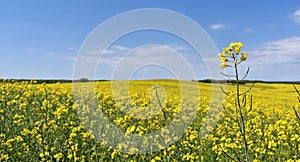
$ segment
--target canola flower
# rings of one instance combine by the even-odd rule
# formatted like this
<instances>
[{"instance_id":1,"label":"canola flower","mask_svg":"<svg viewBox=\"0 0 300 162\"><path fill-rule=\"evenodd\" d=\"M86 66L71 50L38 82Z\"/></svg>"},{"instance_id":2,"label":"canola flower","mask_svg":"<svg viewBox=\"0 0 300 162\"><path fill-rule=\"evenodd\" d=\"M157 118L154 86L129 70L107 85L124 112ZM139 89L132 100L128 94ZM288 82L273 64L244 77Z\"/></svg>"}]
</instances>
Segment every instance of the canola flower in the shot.
<instances>
[{"instance_id":1,"label":"canola flower","mask_svg":"<svg viewBox=\"0 0 300 162\"><path fill-rule=\"evenodd\" d=\"M224 69L228 67L232 67L232 65L229 65L230 63L234 65L240 64L242 61L246 61L248 57L248 53L241 52L241 48L245 45L241 42L231 42L228 47L223 48L223 49L222 53L218 54L220 58L221 64L221 68Z\"/></svg>"},{"instance_id":2,"label":"canola flower","mask_svg":"<svg viewBox=\"0 0 300 162\"><path fill-rule=\"evenodd\" d=\"M194 104L198 105L198 112L194 121L177 141L158 151L145 154L127 154L106 146L104 141L100 141L82 122L79 117L80 113L88 113L92 114L100 110L117 126L126 133L143 135L160 130L174 119L180 110L180 89L176 80L162 80L158 81L130 81L130 92L132 108L129 114L125 113L126 106L113 97L110 91L111 82L96 82L96 97L98 101L97 110L82 112L78 111L78 104L74 101L71 84L38 84L34 81L28 82L2 81L0 87L0 161L137 161L232 161L225 153L231 156L243 153L242 140L242 134L238 131L237 119L223 112L220 119L215 127L206 127L212 132L202 139L198 138L203 121L214 121L214 117L206 117L206 113L210 108L210 84L198 83L202 98L196 99L191 95L187 106ZM262 84L257 84L252 92L255 97L252 110L247 116L252 120L246 125L251 153L251 160L256 161L296 161L300 159L300 128L295 119L294 112L290 107L295 104L290 98L296 98L290 85L280 84ZM147 109L147 106L160 104L155 99L151 104L149 97L155 97L155 93L149 96L149 89L155 85L160 85L166 94L166 98L160 98L163 106L164 114L161 109ZM225 104L227 112L235 112L235 94L231 93L226 99ZM142 118L138 116L131 116L144 112L142 110L148 110L151 118ZM240 87L242 92L250 86L246 84ZM227 85L228 91L234 90L235 86ZM180 120L188 120L188 114ZM124 144L119 147L129 147ZM97 121L90 122L95 125Z\"/></svg>"},{"instance_id":3,"label":"canola flower","mask_svg":"<svg viewBox=\"0 0 300 162\"><path fill-rule=\"evenodd\" d=\"M241 135L242 139L241 142L243 146L244 152L241 156L237 153L236 152L235 158L234 158L226 152L228 147L232 147L236 148L237 147L236 143L234 146L226 146L225 144L225 151L222 152L226 153L224 154L233 160L235 159L239 161L242 159L243 161L250 162L251 160L248 132L246 127L249 120L251 120L252 119L248 118L248 114L252 109L252 96L250 96L250 103L248 102L249 106L250 104L248 111L247 108L247 93L253 88L251 87L250 86L249 90L243 93L240 90L240 81L247 77L249 71L249 67L243 78L240 78L240 75L238 69L238 65L242 62L247 60L248 54L244 54L242 51L240 58L239 57L241 49L244 46L242 42L231 42L228 47L224 48L222 53L219 56L222 63L221 64L221 68L223 69L227 67L233 67L234 71L234 75L229 75L224 73L220 73L225 76L230 77L234 77L235 85L236 89L231 97L231 98L235 98L234 99L233 103L236 110L235 113L227 113L237 119L238 131ZM230 96L230 94L226 92L221 88L224 93L228 96ZM232 66L228 65L227 62L231 62ZM223 104L223 108L226 110L225 106Z\"/></svg>"}]
</instances>

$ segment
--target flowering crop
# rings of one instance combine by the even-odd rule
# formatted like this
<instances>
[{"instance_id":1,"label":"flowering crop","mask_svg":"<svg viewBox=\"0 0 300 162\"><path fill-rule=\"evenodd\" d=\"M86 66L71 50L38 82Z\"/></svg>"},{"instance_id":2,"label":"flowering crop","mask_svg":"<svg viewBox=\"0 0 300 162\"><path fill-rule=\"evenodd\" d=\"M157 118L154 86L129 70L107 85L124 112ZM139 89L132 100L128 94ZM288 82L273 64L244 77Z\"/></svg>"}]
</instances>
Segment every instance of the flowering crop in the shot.
<instances>
[{"instance_id":1,"label":"flowering crop","mask_svg":"<svg viewBox=\"0 0 300 162\"><path fill-rule=\"evenodd\" d=\"M227 113L223 112L216 126L210 128L212 132L203 138L199 138L200 129L204 120L208 121L216 119L205 117L210 107L210 84L202 83L197 83L202 97L194 99L192 93L187 106L196 104L198 112L194 122L188 127L183 136L178 138L175 142L160 150L145 154L130 154L106 146L104 142L96 139L95 135L86 128L80 119L79 105L73 99L72 84L37 84L33 81L29 82L21 82L5 81L0 84L0 161L154 161L232 161L225 153L231 156L244 152L241 144L242 139L236 120L231 118ZM268 84L258 83L252 91L253 96L253 107L248 116L252 119L246 126L251 159L255 161L294 161L300 159L300 129L291 107L298 102L291 86L286 84ZM97 103L97 110L101 110L110 121L129 134L147 134L160 129L173 120L181 108L177 106L181 103L180 88L177 81L172 80L130 81L130 89L131 103L134 108L127 110L111 92L111 82L95 82ZM148 89L159 84L161 88L157 90L163 109L148 109L150 104L159 104L154 92ZM225 104L228 111L234 110L234 94L230 94L226 99ZM245 90L251 86L249 84L240 85L240 90ZM234 90L234 86L228 84L227 91ZM150 117L146 118L140 115L146 111ZM149 103L150 97L154 97L154 103ZM189 116L181 116L183 121ZM92 84L90 83L77 83L81 84Z\"/></svg>"}]
</instances>

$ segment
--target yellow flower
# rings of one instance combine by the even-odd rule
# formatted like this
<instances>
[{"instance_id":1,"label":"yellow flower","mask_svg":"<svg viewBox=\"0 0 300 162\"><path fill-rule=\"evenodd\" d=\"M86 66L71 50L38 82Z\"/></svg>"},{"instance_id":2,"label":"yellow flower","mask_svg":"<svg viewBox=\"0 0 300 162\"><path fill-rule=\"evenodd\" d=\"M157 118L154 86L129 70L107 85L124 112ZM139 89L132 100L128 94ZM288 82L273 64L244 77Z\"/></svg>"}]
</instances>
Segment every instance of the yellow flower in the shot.
<instances>
[{"instance_id":1,"label":"yellow flower","mask_svg":"<svg viewBox=\"0 0 300 162\"><path fill-rule=\"evenodd\" d=\"M228 54L232 59L234 57L232 49L229 47L225 47L227 48L223 48L223 53Z\"/></svg>"},{"instance_id":2,"label":"yellow flower","mask_svg":"<svg viewBox=\"0 0 300 162\"><path fill-rule=\"evenodd\" d=\"M241 47L243 47L243 43L241 42L235 42L234 46L235 44L234 49L236 54L238 54L240 51Z\"/></svg>"},{"instance_id":3,"label":"yellow flower","mask_svg":"<svg viewBox=\"0 0 300 162\"><path fill-rule=\"evenodd\" d=\"M19 141L23 141L23 138L21 136L17 136L16 139L16 141L21 142Z\"/></svg>"},{"instance_id":4,"label":"yellow flower","mask_svg":"<svg viewBox=\"0 0 300 162\"><path fill-rule=\"evenodd\" d=\"M72 152L69 152L67 157L68 159L72 159Z\"/></svg>"},{"instance_id":5,"label":"yellow flower","mask_svg":"<svg viewBox=\"0 0 300 162\"><path fill-rule=\"evenodd\" d=\"M220 57L220 61L223 62L225 62L229 60L225 57Z\"/></svg>"},{"instance_id":6,"label":"yellow flower","mask_svg":"<svg viewBox=\"0 0 300 162\"><path fill-rule=\"evenodd\" d=\"M111 154L111 158L114 159L115 157L116 154L117 156L118 152L119 151L113 150L115 151Z\"/></svg>"},{"instance_id":7,"label":"yellow flower","mask_svg":"<svg viewBox=\"0 0 300 162\"><path fill-rule=\"evenodd\" d=\"M127 132L128 134L134 132L134 131L136 127L134 125L130 127L126 130L126 134Z\"/></svg>"},{"instance_id":8,"label":"yellow flower","mask_svg":"<svg viewBox=\"0 0 300 162\"><path fill-rule=\"evenodd\" d=\"M55 154L54 157L55 159L60 160L63 156L63 154L61 153L57 153L59 154Z\"/></svg>"},{"instance_id":9,"label":"yellow flower","mask_svg":"<svg viewBox=\"0 0 300 162\"><path fill-rule=\"evenodd\" d=\"M9 158L8 154L1 154L0 158L1 162L3 160L8 160Z\"/></svg>"},{"instance_id":10,"label":"yellow flower","mask_svg":"<svg viewBox=\"0 0 300 162\"><path fill-rule=\"evenodd\" d=\"M240 61L245 61L248 57L248 53L244 54L246 53L242 53L242 55L240 59L242 60Z\"/></svg>"},{"instance_id":11,"label":"yellow flower","mask_svg":"<svg viewBox=\"0 0 300 162\"><path fill-rule=\"evenodd\" d=\"M237 55L240 51L240 47L235 47L234 50Z\"/></svg>"},{"instance_id":12,"label":"yellow flower","mask_svg":"<svg viewBox=\"0 0 300 162\"><path fill-rule=\"evenodd\" d=\"M227 47L228 48L223 48L223 52L227 54L229 53L229 48Z\"/></svg>"},{"instance_id":13,"label":"yellow flower","mask_svg":"<svg viewBox=\"0 0 300 162\"><path fill-rule=\"evenodd\" d=\"M44 153L43 152L38 155L42 158L44 157Z\"/></svg>"},{"instance_id":14,"label":"yellow flower","mask_svg":"<svg viewBox=\"0 0 300 162\"><path fill-rule=\"evenodd\" d=\"M229 66L226 62L224 62L221 64L221 68L224 69Z\"/></svg>"},{"instance_id":15,"label":"yellow flower","mask_svg":"<svg viewBox=\"0 0 300 162\"><path fill-rule=\"evenodd\" d=\"M236 42L236 45L240 47L243 47L244 44L241 42Z\"/></svg>"},{"instance_id":16,"label":"yellow flower","mask_svg":"<svg viewBox=\"0 0 300 162\"><path fill-rule=\"evenodd\" d=\"M30 131L26 128L24 128L21 132L22 135L24 136L30 133Z\"/></svg>"},{"instance_id":17,"label":"yellow flower","mask_svg":"<svg viewBox=\"0 0 300 162\"><path fill-rule=\"evenodd\" d=\"M154 157L151 161L152 162L161 161L161 158L158 156Z\"/></svg>"},{"instance_id":18,"label":"yellow flower","mask_svg":"<svg viewBox=\"0 0 300 162\"><path fill-rule=\"evenodd\" d=\"M42 122L38 121L37 122L36 121L34 125L36 126L34 127L39 127L41 123Z\"/></svg>"},{"instance_id":19,"label":"yellow flower","mask_svg":"<svg viewBox=\"0 0 300 162\"><path fill-rule=\"evenodd\" d=\"M84 133L83 133L82 137L85 139L89 137L90 133L88 132Z\"/></svg>"},{"instance_id":20,"label":"yellow flower","mask_svg":"<svg viewBox=\"0 0 300 162\"><path fill-rule=\"evenodd\" d=\"M228 47L231 48L233 48L235 46L235 42L231 42Z\"/></svg>"},{"instance_id":21,"label":"yellow flower","mask_svg":"<svg viewBox=\"0 0 300 162\"><path fill-rule=\"evenodd\" d=\"M72 132L71 134L70 132L70 138L73 138L77 136L77 134Z\"/></svg>"},{"instance_id":22,"label":"yellow flower","mask_svg":"<svg viewBox=\"0 0 300 162\"><path fill-rule=\"evenodd\" d=\"M56 150L56 149L57 148L53 147L50 149L52 152Z\"/></svg>"},{"instance_id":23,"label":"yellow flower","mask_svg":"<svg viewBox=\"0 0 300 162\"><path fill-rule=\"evenodd\" d=\"M130 154L138 152L138 149L136 148L130 148L129 152Z\"/></svg>"},{"instance_id":24,"label":"yellow flower","mask_svg":"<svg viewBox=\"0 0 300 162\"><path fill-rule=\"evenodd\" d=\"M39 134L36 136L36 138L41 145L42 142L42 136L43 135Z\"/></svg>"},{"instance_id":25,"label":"yellow flower","mask_svg":"<svg viewBox=\"0 0 300 162\"><path fill-rule=\"evenodd\" d=\"M243 47L243 43L241 42L231 42L229 46L230 47L226 47L228 48L232 51L234 51L237 56L240 52L241 47Z\"/></svg>"},{"instance_id":26,"label":"yellow flower","mask_svg":"<svg viewBox=\"0 0 300 162\"><path fill-rule=\"evenodd\" d=\"M223 52L221 53L219 53L218 56L221 57L226 57L225 53Z\"/></svg>"}]
</instances>

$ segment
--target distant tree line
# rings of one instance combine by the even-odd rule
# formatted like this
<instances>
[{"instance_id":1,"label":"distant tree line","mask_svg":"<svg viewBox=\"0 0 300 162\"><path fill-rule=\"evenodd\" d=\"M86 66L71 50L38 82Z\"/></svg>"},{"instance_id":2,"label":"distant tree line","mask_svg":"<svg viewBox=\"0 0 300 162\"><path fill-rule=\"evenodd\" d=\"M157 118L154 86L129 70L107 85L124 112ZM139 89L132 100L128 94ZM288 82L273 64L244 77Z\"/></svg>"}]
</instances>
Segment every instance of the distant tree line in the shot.
<instances>
[{"instance_id":1,"label":"distant tree line","mask_svg":"<svg viewBox=\"0 0 300 162\"><path fill-rule=\"evenodd\" d=\"M51 84L58 83L63 83L80 82L85 82L102 81L110 81L108 80L90 80L86 78L81 78L77 80L55 79L38 79L34 80L36 84L47 83ZM300 81L270 81L252 80L243 80L239 82L241 83L239 84L253 83L273 83L294 84L300 84ZM202 80L193 80L191 81L206 83L233 83L233 81L229 80L216 80L208 79L204 79ZM1 79L0 77L0 82L20 82L24 81L29 82L33 80L28 79Z\"/></svg>"}]
</instances>

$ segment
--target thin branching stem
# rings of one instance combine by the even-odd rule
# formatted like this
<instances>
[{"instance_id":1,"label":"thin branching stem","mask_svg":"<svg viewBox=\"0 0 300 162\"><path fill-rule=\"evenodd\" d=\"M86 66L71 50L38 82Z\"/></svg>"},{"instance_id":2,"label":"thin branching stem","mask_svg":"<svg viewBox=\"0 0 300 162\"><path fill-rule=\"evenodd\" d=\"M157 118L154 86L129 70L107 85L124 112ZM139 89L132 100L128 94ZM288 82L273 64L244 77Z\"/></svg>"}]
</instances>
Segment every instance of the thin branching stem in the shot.
<instances>
[{"instance_id":1,"label":"thin branching stem","mask_svg":"<svg viewBox=\"0 0 300 162\"><path fill-rule=\"evenodd\" d=\"M236 79L236 93L237 103L239 115L240 119L239 117L240 128L243 140L244 149L245 155L245 161L248 162L250 161L249 148L246 135L245 121L243 112L240 99L240 89L238 69L237 64L234 64L235 73ZM236 59L235 57L234 59Z\"/></svg>"},{"instance_id":2,"label":"thin branching stem","mask_svg":"<svg viewBox=\"0 0 300 162\"><path fill-rule=\"evenodd\" d=\"M241 135L241 139L240 141L244 151L241 156L236 155L239 161L251 162L250 150L250 146L254 143L248 141L247 136L250 131L255 127L253 126L247 126L251 129L246 129L246 124L250 122L248 116L249 113L252 109L252 94L249 99L247 93L250 92L254 85L254 83L249 87L247 91L241 92L241 81L245 79L248 75L250 70L249 66L244 74L244 75L239 76L238 66L247 59L248 55L241 53L242 56L239 55L240 49L243 45L241 42L232 42L228 47L223 49L223 54L219 57L225 57L230 59L230 60L222 58L221 59L222 64L221 65L222 68L232 67L234 70L234 74L228 74L221 72L224 77L234 78L233 80L229 80L235 88L234 101L233 117L234 117L238 126L238 131ZM225 90L221 87L222 92L228 96L231 94L224 91ZM225 105L223 108L228 114L228 110L225 109ZM229 65L226 63L230 63Z\"/></svg>"},{"instance_id":3,"label":"thin branching stem","mask_svg":"<svg viewBox=\"0 0 300 162\"><path fill-rule=\"evenodd\" d=\"M222 86L220 86L220 88L225 95L228 96L229 96L229 93L228 93L224 90Z\"/></svg>"},{"instance_id":4,"label":"thin branching stem","mask_svg":"<svg viewBox=\"0 0 300 162\"><path fill-rule=\"evenodd\" d=\"M250 67L248 67L246 72L244 76L243 76L241 80L243 80L247 77L250 70Z\"/></svg>"},{"instance_id":5,"label":"thin branching stem","mask_svg":"<svg viewBox=\"0 0 300 162\"><path fill-rule=\"evenodd\" d=\"M241 95L245 95L251 91L254 86L255 82L254 84L254 81L247 91L241 94Z\"/></svg>"},{"instance_id":6,"label":"thin branching stem","mask_svg":"<svg viewBox=\"0 0 300 162\"><path fill-rule=\"evenodd\" d=\"M299 96L300 96L300 93L296 86L293 84L294 89L295 89Z\"/></svg>"},{"instance_id":7,"label":"thin branching stem","mask_svg":"<svg viewBox=\"0 0 300 162\"><path fill-rule=\"evenodd\" d=\"M221 148L222 152L233 161L236 162L241 162L238 158L238 160L235 159L223 150L222 146ZM237 155L237 157L238 157L238 156Z\"/></svg>"},{"instance_id":8,"label":"thin branching stem","mask_svg":"<svg viewBox=\"0 0 300 162\"><path fill-rule=\"evenodd\" d=\"M163 107L159 98L158 91L158 87L155 87L155 94L158 101L160 107L163 113L165 121L167 120L166 113Z\"/></svg>"},{"instance_id":9,"label":"thin branching stem","mask_svg":"<svg viewBox=\"0 0 300 162\"><path fill-rule=\"evenodd\" d=\"M297 120L300 125L300 117L297 111L296 110L296 109L293 105L293 109L297 119ZM293 84L293 86L295 90L299 96L298 97L298 101L300 104L300 93L296 86Z\"/></svg>"},{"instance_id":10,"label":"thin branching stem","mask_svg":"<svg viewBox=\"0 0 300 162\"><path fill-rule=\"evenodd\" d=\"M221 74L227 77L235 77L235 75L225 74L227 73L220 72Z\"/></svg>"},{"instance_id":11,"label":"thin branching stem","mask_svg":"<svg viewBox=\"0 0 300 162\"><path fill-rule=\"evenodd\" d=\"M300 125L300 118L294 106L293 105L293 109L297 119L297 120Z\"/></svg>"}]
</instances>

